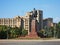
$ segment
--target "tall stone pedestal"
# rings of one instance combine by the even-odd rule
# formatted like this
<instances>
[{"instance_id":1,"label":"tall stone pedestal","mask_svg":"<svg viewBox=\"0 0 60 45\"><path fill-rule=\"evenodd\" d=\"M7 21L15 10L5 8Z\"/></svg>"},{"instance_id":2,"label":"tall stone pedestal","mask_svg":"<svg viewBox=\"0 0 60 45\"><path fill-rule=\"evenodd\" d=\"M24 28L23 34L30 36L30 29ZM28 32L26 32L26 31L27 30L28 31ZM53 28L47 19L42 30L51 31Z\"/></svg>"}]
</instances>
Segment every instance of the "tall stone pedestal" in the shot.
<instances>
[{"instance_id":1,"label":"tall stone pedestal","mask_svg":"<svg viewBox=\"0 0 60 45\"><path fill-rule=\"evenodd\" d=\"M37 38L38 37L37 32L37 21L36 20L32 20L31 25L31 30L30 34L26 37L33 38Z\"/></svg>"}]
</instances>

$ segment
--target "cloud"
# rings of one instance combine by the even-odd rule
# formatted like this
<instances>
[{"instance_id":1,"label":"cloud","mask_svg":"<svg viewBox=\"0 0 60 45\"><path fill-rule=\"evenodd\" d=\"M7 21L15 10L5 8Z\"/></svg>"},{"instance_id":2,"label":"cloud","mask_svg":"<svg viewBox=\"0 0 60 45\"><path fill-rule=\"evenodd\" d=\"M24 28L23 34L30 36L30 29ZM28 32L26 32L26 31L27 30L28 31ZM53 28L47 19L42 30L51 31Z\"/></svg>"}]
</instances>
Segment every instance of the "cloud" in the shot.
<instances>
[{"instance_id":1,"label":"cloud","mask_svg":"<svg viewBox=\"0 0 60 45\"><path fill-rule=\"evenodd\" d=\"M55 17L54 20L54 22L58 23L60 20L60 18L59 17Z\"/></svg>"}]
</instances>

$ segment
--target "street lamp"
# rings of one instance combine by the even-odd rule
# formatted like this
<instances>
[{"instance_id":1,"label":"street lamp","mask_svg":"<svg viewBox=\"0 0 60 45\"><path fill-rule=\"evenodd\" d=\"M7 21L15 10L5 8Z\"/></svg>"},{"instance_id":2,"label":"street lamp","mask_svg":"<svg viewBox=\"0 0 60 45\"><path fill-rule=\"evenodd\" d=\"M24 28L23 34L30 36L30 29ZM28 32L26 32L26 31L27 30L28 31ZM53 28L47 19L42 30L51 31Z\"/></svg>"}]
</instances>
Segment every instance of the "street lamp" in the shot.
<instances>
[{"instance_id":1,"label":"street lamp","mask_svg":"<svg viewBox=\"0 0 60 45\"><path fill-rule=\"evenodd\" d=\"M8 26L7 33L7 40L9 37L8 32L10 28Z\"/></svg>"},{"instance_id":2,"label":"street lamp","mask_svg":"<svg viewBox=\"0 0 60 45\"><path fill-rule=\"evenodd\" d=\"M54 30L54 38L56 38L56 25L55 23Z\"/></svg>"}]
</instances>

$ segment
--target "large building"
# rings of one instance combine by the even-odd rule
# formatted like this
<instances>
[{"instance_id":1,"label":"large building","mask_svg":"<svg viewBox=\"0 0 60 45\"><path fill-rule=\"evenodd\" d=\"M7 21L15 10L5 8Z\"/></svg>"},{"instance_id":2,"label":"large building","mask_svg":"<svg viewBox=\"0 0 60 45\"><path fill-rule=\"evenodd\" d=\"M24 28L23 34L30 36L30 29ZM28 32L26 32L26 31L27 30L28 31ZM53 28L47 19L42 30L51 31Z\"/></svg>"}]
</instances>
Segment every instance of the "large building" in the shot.
<instances>
[{"instance_id":1,"label":"large building","mask_svg":"<svg viewBox=\"0 0 60 45\"><path fill-rule=\"evenodd\" d=\"M21 18L18 16L14 18L0 18L0 25L4 25L12 27L20 27L21 25Z\"/></svg>"},{"instance_id":2,"label":"large building","mask_svg":"<svg viewBox=\"0 0 60 45\"><path fill-rule=\"evenodd\" d=\"M48 28L53 27L53 19L51 18L45 18L47 19L43 19L43 28L47 27Z\"/></svg>"},{"instance_id":3,"label":"large building","mask_svg":"<svg viewBox=\"0 0 60 45\"><path fill-rule=\"evenodd\" d=\"M28 30L28 36L31 31L32 26L31 28L31 26L32 20L36 20L36 28L37 32L42 29L43 29L43 25L46 26L47 25L48 27L47 23L49 23L51 23L47 21L49 20L53 23L51 20L53 19L50 20L50 18L48 19L43 20L43 11L41 10L37 10L34 8L31 12L27 12L26 15L22 17L18 16L17 16L13 18L0 18L0 25L4 25L12 27L20 27L26 29L24 30ZM33 24L34 24L34 23L33 22ZM50 25L51 25L52 24L50 24Z\"/></svg>"}]
</instances>

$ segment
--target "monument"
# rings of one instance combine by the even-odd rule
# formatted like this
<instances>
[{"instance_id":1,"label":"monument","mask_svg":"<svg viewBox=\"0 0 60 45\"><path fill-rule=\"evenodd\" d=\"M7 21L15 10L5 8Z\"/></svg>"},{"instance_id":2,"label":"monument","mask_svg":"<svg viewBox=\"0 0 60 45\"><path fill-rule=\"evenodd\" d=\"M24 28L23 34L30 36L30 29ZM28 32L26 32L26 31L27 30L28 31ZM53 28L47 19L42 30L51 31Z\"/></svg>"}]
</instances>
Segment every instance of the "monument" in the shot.
<instances>
[{"instance_id":1,"label":"monument","mask_svg":"<svg viewBox=\"0 0 60 45\"><path fill-rule=\"evenodd\" d=\"M31 30L28 36L26 37L33 38L38 38L37 31L37 23L36 16L37 18L37 13L34 7L33 14L34 16L32 17L34 17L31 21Z\"/></svg>"},{"instance_id":2,"label":"monument","mask_svg":"<svg viewBox=\"0 0 60 45\"><path fill-rule=\"evenodd\" d=\"M33 37L37 38L38 37L37 32L37 27L36 29L37 25L37 20L33 19L31 23L31 31L29 35L30 37L35 38Z\"/></svg>"}]
</instances>

